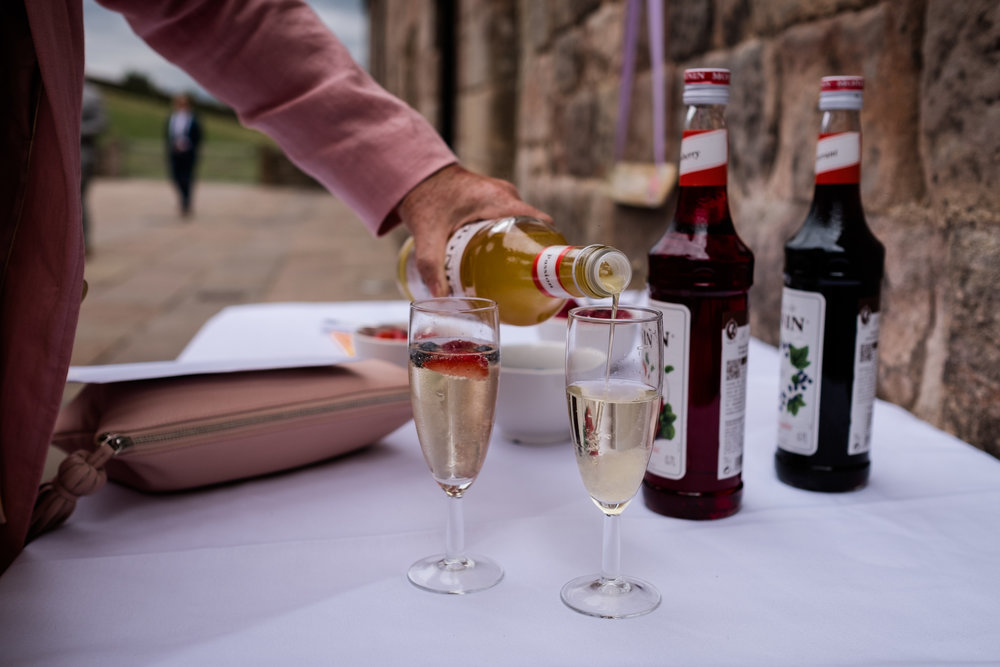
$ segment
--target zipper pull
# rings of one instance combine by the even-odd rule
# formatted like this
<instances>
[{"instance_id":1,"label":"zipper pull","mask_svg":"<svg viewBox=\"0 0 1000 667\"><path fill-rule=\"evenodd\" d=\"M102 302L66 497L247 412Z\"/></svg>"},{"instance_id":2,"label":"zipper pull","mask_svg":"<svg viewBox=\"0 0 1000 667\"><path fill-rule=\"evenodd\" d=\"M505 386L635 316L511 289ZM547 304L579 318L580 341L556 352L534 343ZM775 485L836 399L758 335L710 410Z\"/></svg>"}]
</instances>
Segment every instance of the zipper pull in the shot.
<instances>
[{"instance_id":1,"label":"zipper pull","mask_svg":"<svg viewBox=\"0 0 1000 667\"><path fill-rule=\"evenodd\" d=\"M118 455L123 451L131 447L133 444L132 438L118 434L109 432L100 435L98 438L98 445L106 445L112 450L114 455Z\"/></svg>"}]
</instances>

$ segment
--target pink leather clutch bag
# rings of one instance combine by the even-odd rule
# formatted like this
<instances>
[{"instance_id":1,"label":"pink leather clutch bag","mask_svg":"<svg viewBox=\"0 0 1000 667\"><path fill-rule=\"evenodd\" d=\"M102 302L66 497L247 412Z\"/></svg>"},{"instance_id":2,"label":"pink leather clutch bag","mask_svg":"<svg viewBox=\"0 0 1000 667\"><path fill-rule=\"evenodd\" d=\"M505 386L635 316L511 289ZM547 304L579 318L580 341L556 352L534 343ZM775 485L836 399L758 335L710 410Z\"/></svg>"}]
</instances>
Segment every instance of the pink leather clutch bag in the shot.
<instances>
[{"instance_id":1,"label":"pink leather clutch bag","mask_svg":"<svg viewBox=\"0 0 1000 667\"><path fill-rule=\"evenodd\" d=\"M32 537L61 523L72 512L77 498L99 489L107 477L138 490L153 492L189 489L291 469L334 457L373 443L408 421L412 415L406 370L387 361L370 360L329 367L268 370L88 385L60 412L52 444L70 453L54 481L42 486L31 531Z\"/></svg>"}]
</instances>

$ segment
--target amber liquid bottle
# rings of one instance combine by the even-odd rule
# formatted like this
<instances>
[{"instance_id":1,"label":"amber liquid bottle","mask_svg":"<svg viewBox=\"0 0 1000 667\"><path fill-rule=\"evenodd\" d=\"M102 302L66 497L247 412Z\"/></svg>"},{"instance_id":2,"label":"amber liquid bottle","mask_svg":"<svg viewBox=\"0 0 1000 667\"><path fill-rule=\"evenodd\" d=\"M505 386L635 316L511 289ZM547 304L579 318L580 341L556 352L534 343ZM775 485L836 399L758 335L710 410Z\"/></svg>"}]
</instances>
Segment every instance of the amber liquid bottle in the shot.
<instances>
[{"instance_id":1,"label":"amber liquid bottle","mask_svg":"<svg viewBox=\"0 0 1000 667\"><path fill-rule=\"evenodd\" d=\"M451 294L488 298L497 302L500 322L521 326L538 324L556 314L571 297L598 298L616 297L628 286L632 276L630 261L621 251L606 245L571 246L554 227L538 219L523 217L510 217L467 224L453 233L447 243L445 261L446 277ZM409 300L428 298L430 293L418 274L414 253L414 242L410 237L400 249L397 275L400 289Z\"/></svg>"},{"instance_id":2,"label":"amber liquid bottle","mask_svg":"<svg viewBox=\"0 0 1000 667\"><path fill-rule=\"evenodd\" d=\"M702 69L685 71L684 103L688 106L681 151L678 201L675 214L665 233L648 254L650 303L664 314L664 395L655 447L643 483L644 503L652 510L668 516L691 519L716 519L731 515L739 509L743 485L741 480L747 372L747 351L749 343L748 294L753 275L753 254L736 233L729 211L727 189L728 142L724 114L729 88L729 70Z\"/></svg>"},{"instance_id":3,"label":"amber liquid bottle","mask_svg":"<svg viewBox=\"0 0 1000 667\"><path fill-rule=\"evenodd\" d=\"M816 184L811 208L802 226L786 244L781 323L781 375L776 472L779 480L799 488L830 492L854 490L867 484L870 467L870 435L877 376L880 292L884 267L885 249L868 228L860 199L860 113L864 79L840 76L823 78L819 104L823 115L816 160Z\"/></svg>"}]
</instances>

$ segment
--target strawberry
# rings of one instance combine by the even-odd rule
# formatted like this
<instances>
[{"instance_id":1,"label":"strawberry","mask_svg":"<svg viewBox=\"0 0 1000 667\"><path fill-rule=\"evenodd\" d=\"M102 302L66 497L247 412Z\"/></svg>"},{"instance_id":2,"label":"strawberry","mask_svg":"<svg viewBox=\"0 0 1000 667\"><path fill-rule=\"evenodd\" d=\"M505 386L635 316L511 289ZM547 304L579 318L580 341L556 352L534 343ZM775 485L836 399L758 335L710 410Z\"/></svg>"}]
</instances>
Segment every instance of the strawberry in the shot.
<instances>
[{"instance_id":1,"label":"strawberry","mask_svg":"<svg viewBox=\"0 0 1000 667\"><path fill-rule=\"evenodd\" d=\"M611 319L611 307L596 307L587 310L581 311L579 315L601 319ZM632 318L631 313L626 310L625 307L620 307L616 314L617 320L630 319Z\"/></svg>"},{"instance_id":2,"label":"strawberry","mask_svg":"<svg viewBox=\"0 0 1000 667\"><path fill-rule=\"evenodd\" d=\"M437 372L453 376L477 380L487 379L489 372L489 363L486 357L480 354L453 354L441 356L431 356L424 361L423 368Z\"/></svg>"},{"instance_id":3,"label":"strawberry","mask_svg":"<svg viewBox=\"0 0 1000 667\"><path fill-rule=\"evenodd\" d=\"M441 345L441 350L451 353L462 352L471 352L476 351L477 347L476 343L470 341L458 339L452 339L454 340L449 340Z\"/></svg>"},{"instance_id":4,"label":"strawberry","mask_svg":"<svg viewBox=\"0 0 1000 667\"><path fill-rule=\"evenodd\" d=\"M407 331L398 327L388 325L377 328L373 336L378 339L399 340L406 340L408 336Z\"/></svg>"},{"instance_id":5,"label":"strawberry","mask_svg":"<svg viewBox=\"0 0 1000 667\"><path fill-rule=\"evenodd\" d=\"M574 308L579 306L579 303L572 299L568 299L565 303L561 310L556 313L553 317L560 318L568 318L570 310Z\"/></svg>"}]
</instances>

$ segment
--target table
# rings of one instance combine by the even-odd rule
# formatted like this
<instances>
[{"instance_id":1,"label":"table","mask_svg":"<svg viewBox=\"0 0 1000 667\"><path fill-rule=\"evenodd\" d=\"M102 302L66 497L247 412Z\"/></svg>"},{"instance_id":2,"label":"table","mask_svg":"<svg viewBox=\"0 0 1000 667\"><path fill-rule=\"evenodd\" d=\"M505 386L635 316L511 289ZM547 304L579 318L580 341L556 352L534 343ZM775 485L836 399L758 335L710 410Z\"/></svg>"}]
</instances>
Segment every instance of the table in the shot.
<instances>
[{"instance_id":1,"label":"table","mask_svg":"<svg viewBox=\"0 0 1000 667\"><path fill-rule=\"evenodd\" d=\"M872 483L856 493L828 495L797 490L777 482L773 470L779 359L774 349L754 339L750 352L743 508L734 517L708 523L659 517L637 500L623 515L623 569L653 582L663 592L663 605L648 616L618 621L595 619L572 612L559 600L559 588L570 578L599 568L602 517L584 493L568 443L523 447L494 437L485 468L466 499L467 546L496 559L507 570L504 582L490 590L465 597L418 591L404 576L409 563L442 548L446 499L431 479L421 456L412 422L355 454L296 472L190 493L147 496L112 484L82 502L66 526L32 543L0 580L0 665L419 665L464 664L545 665L751 665L1000 663L1000 461L882 401L875 406ZM405 303L313 304L317 316L357 321L405 314ZM505 330L504 340L533 337L533 329Z\"/></svg>"}]
</instances>

